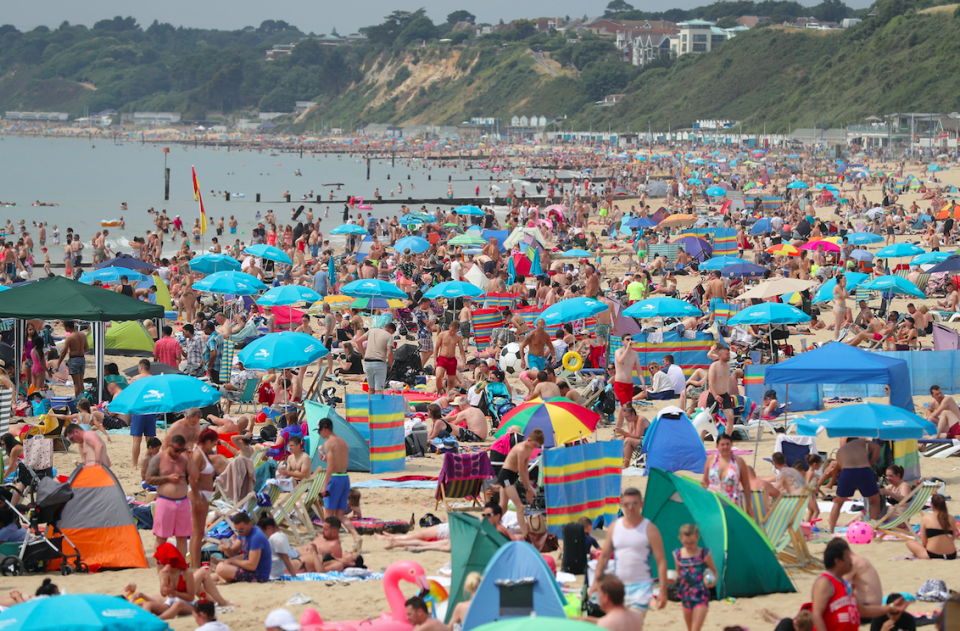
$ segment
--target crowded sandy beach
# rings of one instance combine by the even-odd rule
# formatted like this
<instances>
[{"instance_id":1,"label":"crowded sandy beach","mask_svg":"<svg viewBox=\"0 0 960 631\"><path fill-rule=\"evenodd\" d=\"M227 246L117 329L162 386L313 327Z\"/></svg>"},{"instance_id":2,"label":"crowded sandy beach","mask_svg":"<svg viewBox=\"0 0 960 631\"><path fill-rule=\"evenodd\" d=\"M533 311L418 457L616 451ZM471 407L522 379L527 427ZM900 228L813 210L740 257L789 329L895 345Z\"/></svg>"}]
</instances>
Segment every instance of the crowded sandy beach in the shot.
<instances>
[{"instance_id":1,"label":"crowded sandy beach","mask_svg":"<svg viewBox=\"0 0 960 631\"><path fill-rule=\"evenodd\" d=\"M0 298L2 382L0 420L7 492L0 513L0 621L45 597L105 594L174 629L357 629L364 625L400 630L471 629L511 617L571 617L609 629L853 629L865 618L884 631L933 624L956 585L956 468L960 431L953 361L958 344L957 156L948 152L930 159L876 150L831 157L804 149L667 146L598 153L593 147L543 146L535 153L504 145L483 149L501 157L481 167L503 182L471 185L475 204L407 207L384 214L364 202L382 191L352 191L326 215L319 196L232 219L196 173L197 211L190 217L126 207L149 231L113 225L79 239L15 207L6 208ZM30 563L32 530L58 524L70 545ZM40 497L58 501L62 514L40 511ZM532 594L515 587L533 578Z\"/></svg>"}]
</instances>

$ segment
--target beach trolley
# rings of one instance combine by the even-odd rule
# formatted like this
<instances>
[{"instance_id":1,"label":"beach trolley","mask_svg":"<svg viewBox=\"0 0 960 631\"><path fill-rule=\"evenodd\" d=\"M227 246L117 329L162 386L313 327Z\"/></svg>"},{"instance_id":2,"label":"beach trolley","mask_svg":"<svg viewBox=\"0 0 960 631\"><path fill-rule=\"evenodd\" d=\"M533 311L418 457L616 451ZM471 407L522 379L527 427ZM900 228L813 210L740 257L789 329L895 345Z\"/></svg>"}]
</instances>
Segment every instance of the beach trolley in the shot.
<instances>
[{"instance_id":1,"label":"beach trolley","mask_svg":"<svg viewBox=\"0 0 960 631\"><path fill-rule=\"evenodd\" d=\"M66 503L75 496L69 483L62 483L52 478L38 478L33 474L33 479L24 492L29 492L30 498L26 514L21 513L7 498L6 502L21 520L21 526L27 529L27 535L22 543L7 543L0 546L0 573L4 576L17 576L27 573L46 572L58 561L62 575L89 571L88 567L83 563L75 545L58 527ZM64 540L74 552L70 555L64 551ZM41 524L46 524L47 528L41 528Z\"/></svg>"}]
</instances>

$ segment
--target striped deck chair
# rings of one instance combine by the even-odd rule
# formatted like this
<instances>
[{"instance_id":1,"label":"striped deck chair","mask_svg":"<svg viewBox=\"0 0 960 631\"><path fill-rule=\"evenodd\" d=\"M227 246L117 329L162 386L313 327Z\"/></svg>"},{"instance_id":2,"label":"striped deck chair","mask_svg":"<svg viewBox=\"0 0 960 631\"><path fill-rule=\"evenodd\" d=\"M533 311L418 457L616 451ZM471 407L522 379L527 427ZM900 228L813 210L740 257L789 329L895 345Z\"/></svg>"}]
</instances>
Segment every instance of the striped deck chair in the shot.
<instances>
[{"instance_id":1,"label":"striped deck chair","mask_svg":"<svg viewBox=\"0 0 960 631\"><path fill-rule=\"evenodd\" d=\"M782 494L773 506L764 520L758 522L772 546L778 558L791 541L789 532L798 516L806 505L810 496L806 494L793 495L789 494Z\"/></svg>"},{"instance_id":2,"label":"striped deck chair","mask_svg":"<svg viewBox=\"0 0 960 631\"><path fill-rule=\"evenodd\" d=\"M766 505L766 495L763 489L751 489L751 499L756 521L759 523L763 523L767 518L769 511Z\"/></svg>"},{"instance_id":3,"label":"striped deck chair","mask_svg":"<svg viewBox=\"0 0 960 631\"><path fill-rule=\"evenodd\" d=\"M930 273L922 272L914 283L916 287L925 293L928 282L930 278ZM907 269L905 270L897 270L896 275L906 279L911 270Z\"/></svg>"},{"instance_id":4,"label":"striped deck chair","mask_svg":"<svg viewBox=\"0 0 960 631\"><path fill-rule=\"evenodd\" d=\"M234 514L241 512L248 514L252 522L256 523L263 509L258 506L257 498L257 494L253 493L244 498L239 501L229 505L226 509L214 509L214 513L212 517L208 519L208 523L205 531L208 532L220 523L225 521L231 524L230 519ZM280 495L281 491L279 487L275 485L270 485L265 492L266 492L271 505L276 505Z\"/></svg>"},{"instance_id":5,"label":"striped deck chair","mask_svg":"<svg viewBox=\"0 0 960 631\"><path fill-rule=\"evenodd\" d=\"M9 388L0 388L0 435L7 433L9 428L12 412L13 390Z\"/></svg>"},{"instance_id":6,"label":"striped deck chair","mask_svg":"<svg viewBox=\"0 0 960 631\"><path fill-rule=\"evenodd\" d=\"M326 471L322 469L315 472L309 486L301 499L294 508L300 523L296 524L288 520L289 529L284 529L285 532L289 531L298 541L313 539L317 534L309 511L314 507L318 515L322 518L324 516L322 502L318 503L321 499L320 493L326 476ZM304 535L301 539L298 528L304 530Z\"/></svg>"},{"instance_id":7,"label":"striped deck chair","mask_svg":"<svg viewBox=\"0 0 960 631\"><path fill-rule=\"evenodd\" d=\"M314 480L316 476L312 476L297 484L291 492L277 504L275 502L271 512L273 517L278 525L287 532L291 532L299 542L299 537L296 533L296 529L292 527L294 523L288 521L292 517L297 516L297 508L302 499ZM290 527L285 529L283 528L285 523L289 523ZM277 485L268 485L273 489Z\"/></svg>"},{"instance_id":8,"label":"striped deck chair","mask_svg":"<svg viewBox=\"0 0 960 631\"><path fill-rule=\"evenodd\" d=\"M728 320L743 308L737 303L728 303L719 298L712 298L710 304L710 309L714 314L715 322L719 325L726 326Z\"/></svg>"},{"instance_id":9,"label":"striped deck chair","mask_svg":"<svg viewBox=\"0 0 960 631\"><path fill-rule=\"evenodd\" d=\"M922 481L910 494L878 519L869 522L875 532L884 535L892 535L907 540L914 540L918 538L909 527L910 520L919 513L939 487L938 483Z\"/></svg>"},{"instance_id":10,"label":"striped deck chair","mask_svg":"<svg viewBox=\"0 0 960 631\"><path fill-rule=\"evenodd\" d=\"M804 500L792 523L787 529L788 543L787 547L778 554L779 558L788 568L793 567L815 573L821 572L824 568L822 560L812 554L807 546L807 542L802 529L805 513L803 509L808 505L813 493L813 489L809 489L804 493L795 497L802 497Z\"/></svg>"},{"instance_id":11,"label":"striped deck chair","mask_svg":"<svg viewBox=\"0 0 960 631\"><path fill-rule=\"evenodd\" d=\"M438 510L441 501L448 512L476 510L482 510L483 491L485 482L495 477L494 473L487 451L461 454L445 453L444 459L435 494L436 501L434 510ZM454 506L450 504L450 499L466 499L470 502L465 506Z\"/></svg>"},{"instance_id":12,"label":"striped deck chair","mask_svg":"<svg viewBox=\"0 0 960 631\"><path fill-rule=\"evenodd\" d=\"M866 289L861 288L863 287L857 287L854 292L854 301L858 304L860 300L865 300L868 306L871 302L876 296L876 292Z\"/></svg>"}]
</instances>

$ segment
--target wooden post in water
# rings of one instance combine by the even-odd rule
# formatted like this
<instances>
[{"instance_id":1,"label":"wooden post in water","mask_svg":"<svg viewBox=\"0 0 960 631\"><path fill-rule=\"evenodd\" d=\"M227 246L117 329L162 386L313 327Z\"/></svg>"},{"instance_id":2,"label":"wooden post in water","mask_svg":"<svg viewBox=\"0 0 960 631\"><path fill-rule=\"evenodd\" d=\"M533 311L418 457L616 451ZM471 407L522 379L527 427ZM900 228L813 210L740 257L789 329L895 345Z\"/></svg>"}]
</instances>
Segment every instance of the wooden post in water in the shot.
<instances>
[{"instance_id":1,"label":"wooden post in water","mask_svg":"<svg viewBox=\"0 0 960 631\"><path fill-rule=\"evenodd\" d=\"M366 180L370 180L371 161L369 157L368 157L366 161L367 163L367 169Z\"/></svg>"}]
</instances>

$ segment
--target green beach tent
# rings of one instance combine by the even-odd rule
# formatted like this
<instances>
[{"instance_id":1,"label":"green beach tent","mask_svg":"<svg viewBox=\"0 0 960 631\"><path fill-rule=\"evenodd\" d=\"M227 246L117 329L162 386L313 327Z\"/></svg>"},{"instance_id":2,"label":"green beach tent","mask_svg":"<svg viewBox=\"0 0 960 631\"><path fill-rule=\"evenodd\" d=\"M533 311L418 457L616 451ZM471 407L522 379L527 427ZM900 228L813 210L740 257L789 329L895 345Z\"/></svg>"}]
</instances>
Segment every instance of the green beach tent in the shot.
<instances>
[{"instance_id":1,"label":"green beach tent","mask_svg":"<svg viewBox=\"0 0 960 631\"><path fill-rule=\"evenodd\" d=\"M313 470L326 466L319 458L319 446L325 442L320 436L318 424L321 419L328 418L333 422L333 430L336 435L344 439L349 447L348 458L348 471L369 472L371 466L369 445L366 440L356 428L338 414L334 408L311 401L305 401L304 404L308 426L308 444L307 453L311 457Z\"/></svg>"},{"instance_id":2,"label":"green beach tent","mask_svg":"<svg viewBox=\"0 0 960 631\"><path fill-rule=\"evenodd\" d=\"M758 526L744 511L722 496L702 488L698 483L659 469L651 469L642 515L651 520L661 532L669 566L674 569L673 551L681 546L678 537L680 526L687 523L698 525L701 537L699 545L710 549L718 571L717 597L721 599L729 597L744 597L773 593L788 593L796 590L776 557L772 546Z\"/></svg>"},{"instance_id":3,"label":"green beach tent","mask_svg":"<svg viewBox=\"0 0 960 631\"><path fill-rule=\"evenodd\" d=\"M110 355L135 356L149 357L153 355L154 341L142 323L138 321L133 320L122 322L111 322L106 329L105 342L105 354ZM88 331L87 337L88 346L93 350L95 346L93 336L93 331Z\"/></svg>"},{"instance_id":4,"label":"green beach tent","mask_svg":"<svg viewBox=\"0 0 960 631\"><path fill-rule=\"evenodd\" d=\"M465 599L463 589L466 578L472 571L482 574L490 561L501 547L509 543L509 539L501 533L485 519L481 520L469 515L454 512L448 514L450 530L452 575L445 621L448 623L457 604Z\"/></svg>"}]
</instances>

